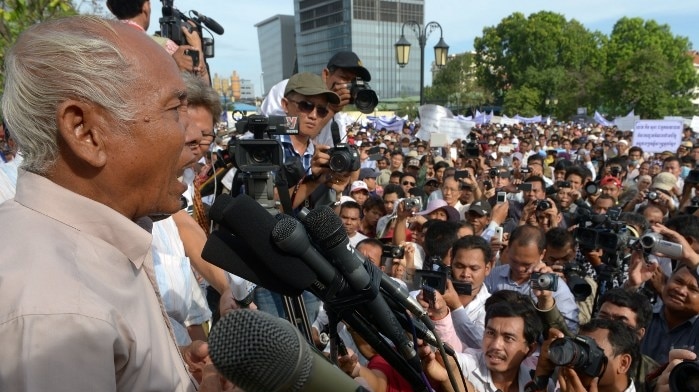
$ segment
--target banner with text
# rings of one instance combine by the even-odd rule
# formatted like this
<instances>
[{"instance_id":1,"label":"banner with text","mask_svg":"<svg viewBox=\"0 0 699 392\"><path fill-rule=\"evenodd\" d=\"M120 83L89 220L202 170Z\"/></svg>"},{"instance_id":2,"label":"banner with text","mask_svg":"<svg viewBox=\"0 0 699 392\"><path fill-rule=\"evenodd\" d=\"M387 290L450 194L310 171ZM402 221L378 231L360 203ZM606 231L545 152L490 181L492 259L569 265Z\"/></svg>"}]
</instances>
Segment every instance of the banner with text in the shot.
<instances>
[{"instance_id":1,"label":"banner with text","mask_svg":"<svg viewBox=\"0 0 699 392\"><path fill-rule=\"evenodd\" d=\"M675 120L641 120L636 122L634 128L633 141L632 145L637 146L642 148L644 152L659 153L666 151L675 152L680 145L682 138L683 122Z\"/></svg>"},{"instance_id":2,"label":"banner with text","mask_svg":"<svg viewBox=\"0 0 699 392\"><path fill-rule=\"evenodd\" d=\"M419 109L421 128L416 136L423 140L430 140L426 133L440 133L446 135L450 144L457 139L465 139L476 124L474 121L455 117L449 109L438 105L429 104L421 106Z\"/></svg>"}]
</instances>

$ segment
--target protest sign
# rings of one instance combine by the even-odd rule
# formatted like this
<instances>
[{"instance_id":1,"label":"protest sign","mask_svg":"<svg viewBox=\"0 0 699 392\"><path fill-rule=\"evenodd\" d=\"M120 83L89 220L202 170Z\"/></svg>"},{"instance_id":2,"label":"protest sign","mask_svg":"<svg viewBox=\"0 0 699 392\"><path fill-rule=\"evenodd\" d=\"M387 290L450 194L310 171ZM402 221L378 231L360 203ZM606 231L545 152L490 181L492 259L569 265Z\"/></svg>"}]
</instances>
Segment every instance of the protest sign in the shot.
<instances>
[{"instance_id":1,"label":"protest sign","mask_svg":"<svg viewBox=\"0 0 699 392\"><path fill-rule=\"evenodd\" d=\"M642 148L644 152L659 153L665 151L676 151L682 140L683 121L675 120L640 120L634 125L633 145Z\"/></svg>"}]
</instances>

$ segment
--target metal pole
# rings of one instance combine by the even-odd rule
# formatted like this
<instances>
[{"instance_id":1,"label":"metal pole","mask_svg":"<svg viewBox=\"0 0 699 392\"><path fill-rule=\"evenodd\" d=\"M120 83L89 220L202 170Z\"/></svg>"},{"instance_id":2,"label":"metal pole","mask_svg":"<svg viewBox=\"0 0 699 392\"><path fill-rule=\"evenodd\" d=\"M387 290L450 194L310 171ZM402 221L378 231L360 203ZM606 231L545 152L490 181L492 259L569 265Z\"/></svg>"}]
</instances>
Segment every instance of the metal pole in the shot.
<instances>
[{"instance_id":1,"label":"metal pole","mask_svg":"<svg viewBox=\"0 0 699 392\"><path fill-rule=\"evenodd\" d=\"M424 58L424 52L426 44L426 35L423 31L418 39L420 48L420 91L420 106L424 105L425 101L424 94L424 67L425 63Z\"/></svg>"}]
</instances>

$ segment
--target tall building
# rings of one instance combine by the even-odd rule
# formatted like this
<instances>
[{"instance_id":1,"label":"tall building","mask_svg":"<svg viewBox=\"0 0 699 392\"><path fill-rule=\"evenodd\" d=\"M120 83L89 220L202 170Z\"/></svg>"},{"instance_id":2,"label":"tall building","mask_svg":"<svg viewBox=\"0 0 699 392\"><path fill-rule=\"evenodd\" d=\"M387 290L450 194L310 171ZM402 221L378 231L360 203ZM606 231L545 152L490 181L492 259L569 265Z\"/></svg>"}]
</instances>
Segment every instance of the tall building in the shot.
<instances>
[{"instance_id":1,"label":"tall building","mask_svg":"<svg viewBox=\"0 0 699 392\"><path fill-rule=\"evenodd\" d=\"M288 78L295 73L296 65L296 49L294 20L294 16L290 15L276 15L253 25L257 28L262 72L261 78L262 82L262 95L266 95L267 91L273 86L280 81Z\"/></svg>"},{"instance_id":2,"label":"tall building","mask_svg":"<svg viewBox=\"0 0 699 392\"><path fill-rule=\"evenodd\" d=\"M420 50L416 35L406 26L405 36L412 44L409 64L403 68L399 68L396 62L394 45L401 35L401 27L404 22L412 20L424 25L424 0L294 0L297 57L299 72L309 72L320 73L331 56L338 51L349 50L355 52L372 75L371 86L382 99L419 95Z\"/></svg>"}]
</instances>

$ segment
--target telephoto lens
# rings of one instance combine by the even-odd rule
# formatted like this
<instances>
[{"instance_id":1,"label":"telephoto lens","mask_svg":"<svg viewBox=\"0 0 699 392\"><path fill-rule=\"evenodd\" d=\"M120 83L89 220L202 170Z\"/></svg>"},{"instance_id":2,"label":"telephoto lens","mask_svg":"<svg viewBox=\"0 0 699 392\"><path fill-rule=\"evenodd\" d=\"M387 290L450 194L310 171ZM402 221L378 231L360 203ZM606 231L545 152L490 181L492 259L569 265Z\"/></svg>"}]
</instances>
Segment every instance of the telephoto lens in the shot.
<instances>
[{"instance_id":1,"label":"telephoto lens","mask_svg":"<svg viewBox=\"0 0 699 392\"><path fill-rule=\"evenodd\" d=\"M676 365L672 370L669 377L669 381L670 391L675 392L699 392L699 363L696 361L685 361Z\"/></svg>"}]
</instances>

